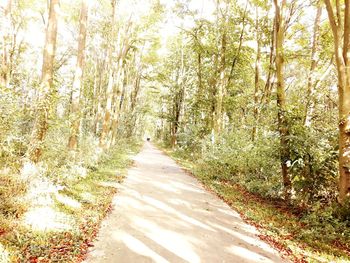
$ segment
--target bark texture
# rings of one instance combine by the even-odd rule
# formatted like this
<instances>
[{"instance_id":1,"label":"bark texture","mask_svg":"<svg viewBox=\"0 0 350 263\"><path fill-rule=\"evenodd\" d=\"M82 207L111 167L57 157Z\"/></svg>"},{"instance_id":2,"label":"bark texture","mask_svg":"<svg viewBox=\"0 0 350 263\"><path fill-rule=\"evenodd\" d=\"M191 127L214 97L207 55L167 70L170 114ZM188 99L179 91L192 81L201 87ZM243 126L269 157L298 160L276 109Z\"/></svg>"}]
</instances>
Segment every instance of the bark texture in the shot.
<instances>
[{"instance_id":1,"label":"bark texture","mask_svg":"<svg viewBox=\"0 0 350 263\"><path fill-rule=\"evenodd\" d=\"M1 86L8 88L9 87L10 79L10 56L9 52L11 44L11 39L10 35L11 27L11 16L12 4L12 0L7 0L4 9L3 23L4 27L2 29L3 33L2 46L2 62L1 67L0 82Z\"/></svg>"},{"instance_id":2,"label":"bark texture","mask_svg":"<svg viewBox=\"0 0 350 263\"><path fill-rule=\"evenodd\" d=\"M308 76L307 87L307 98L306 107L305 118L304 122L305 126L311 126L312 122L312 117L314 110L315 105L315 101L314 97L316 80L315 79L315 72L317 65L317 53L319 45L319 39L320 23L322 12L322 6L317 7L317 11L314 24L312 44L311 57L310 71Z\"/></svg>"},{"instance_id":3,"label":"bark texture","mask_svg":"<svg viewBox=\"0 0 350 263\"><path fill-rule=\"evenodd\" d=\"M111 37L108 49L108 82L106 92L106 103L104 111L104 115L100 137L100 147L104 148L108 148L109 144L108 143L108 135L111 125L112 105L113 93L113 89L115 81L114 71L113 54L115 47L114 41L116 29L116 12L117 4L116 0L112 0L111 4L112 6L111 29Z\"/></svg>"},{"instance_id":4,"label":"bark texture","mask_svg":"<svg viewBox=\"0 0 350 263\"><path fill-rule=\"evenodd\" d=\"M339 118L339 196L339 202L344 203L349 196L350 192L350 0L345 0L343 4L339 1L335 1L335 13L332 2L329 0L324 0L330 24L334 38L334 47L338 79ZM344 8L344 15L339 11Z\"/></svg>"},{"instance_id":5,"label":"bark texture","mask_svg":"<svg viewBox=\"0 0 350 263\"><path fill-rule=\"evenodd\" d=\"M70 150L74 150L77 148L81 114L80 109L81 103L80 101L82 86L84 67L85 50L86 42L87 29L88 9L88 0L81 0L80 25L78 43L77 59L74 78L73 85L72 95L71 114L72 121L71 122L70 136L69 138L68 147Z\"/></svg>"},{"instance_id":6,"label":"bark texture","mask_svg":"<svg viewBox=\"0 0 350 263\"><path fill-rule=\"evenodd\" d=\"M38 162L42 154L42 145L48 129L48 124L50 109L52 108L53 86L54 62L56 50L57 29L58 15L60 0L51 0L49 4L49 17L46 32L46 36L43 57L41 83L39 89L38 108L31 138L31 143L28 151L28 155L31 161Z\"/></svg>"},{"instance_id":7,"label":"bark texture","mask_svg":"<svg viewBox=\"0 0 350 263\"><path fill-rule=\"evenodd\" d=\"M288 140L289 133L288 122L286 114L286 101L285 88L284 65L284 53L283 46L285 37L286 29L286 24L285 20L283 16L283 12L286 7L286 1L282 0L280 4L278 0L274 0L275 8L275 43L276 57L275 62L277 81L277 96L278 118L278 126L280 138L280 157L281 163L282 177L284 189L284 196L285 200L289 201L291 196L291 181L290 177L289 172L288 162L290 162L290 158L289 139Z\"/></svg>"}]
</instances>

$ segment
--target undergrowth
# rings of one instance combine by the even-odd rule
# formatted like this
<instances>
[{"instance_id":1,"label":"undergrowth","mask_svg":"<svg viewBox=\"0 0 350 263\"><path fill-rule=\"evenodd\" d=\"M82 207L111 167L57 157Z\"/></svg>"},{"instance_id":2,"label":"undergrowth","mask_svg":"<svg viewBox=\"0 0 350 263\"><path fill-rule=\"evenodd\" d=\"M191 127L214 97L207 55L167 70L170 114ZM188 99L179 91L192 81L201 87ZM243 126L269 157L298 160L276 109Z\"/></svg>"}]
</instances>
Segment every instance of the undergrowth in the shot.
<instances>
[{"instance_id":1,"label":"undergrowth","mask_svg":"<svg viewBox=\"0 0 350 263\"><path fill-rule=\"evenodd\" d=\"M25 184L21 184L16 188L13 183L1 184L0 193L1 200L8 200L8 203L1 203L0 226L0 262L79 262L83 260L88 249L96 234L101 221L111 209L112 198L118 190L118 184L124 179L126 168L132 164L130 157L140 150L140 145L136 143L123 142L100 160L98 164L90 168L85 176L75 180L70 180L55 192L50 193L49 202L38 204L34 206L25 207L25 203L15 203L14 193L24 191ZM11 198L3 198L7 193ZM6 179L0 177L1 182Z\"/></svg>"}]
</instances>

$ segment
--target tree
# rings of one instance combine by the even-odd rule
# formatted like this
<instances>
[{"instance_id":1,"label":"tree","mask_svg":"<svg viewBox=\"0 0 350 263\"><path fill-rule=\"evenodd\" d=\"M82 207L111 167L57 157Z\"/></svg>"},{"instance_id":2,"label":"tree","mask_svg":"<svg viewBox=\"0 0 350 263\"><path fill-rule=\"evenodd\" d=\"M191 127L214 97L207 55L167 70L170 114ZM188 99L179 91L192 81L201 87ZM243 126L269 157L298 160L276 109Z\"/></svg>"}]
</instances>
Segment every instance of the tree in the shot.
<instances>
[{"instance_id":1,"label":"tree","mask_svg":"<svg viewBox=\"0 0 350 263\"><path fill-rule=\"evenodd\" d=\"M334 39L334 48L338 80L339 119L339 200L343 204L350 193L350 0L345 0L344 4L337 0L335 4L329 0L324 0L330 24Z\"/></svg>"},{"instance_id":2,"label":"tree","mask_svg":"<svg viewBox=\"0 0 350 263\"><path fill-rule=\"evenodd\" d=\"M317 53L319 46L319 39L320 23L322 12L322 7L320 4L317 9L317 11L314 23L312 42L311 58L310 69L308 77L307 86L307 100L305 118L304 124L307 126L310 126L312 121L312 115L315 107L313 98L315 90L315 72L317 65L318 61L317 60Z\"/></svg>"},{"instance_id":3,"label":"tree","mask_svg":"<svg viewBox=\"0 0 350 263\"><path fill-rule=\"evenodd\" d=\"M260 77L261 67L261 36L259 22L259 8L260 7L256 6L256 17L255 21L256 39L256 47L257 45L256 52L255 68L254 89L254 107L253 112L254 122L252 132L252 141L254 141L256 137L257 129L257 124L259 112L258 104L259 102L260 80L261 76Z\"/></svg>"},{"instance_id":4,"label":"tree","mask_svg":"<svg viewBox=\"0 0 350 263\"><path fill-rule=\"evenodd\" d=\"M125 97L125 75L126 68L125 61L132 44L130 39L130 35L132 27L132 23L130 19L125 26L124 36L123 37L123 41L118 41L121 45L115 48L118 48L118 53L115 74L115 82L113 92L114 103L113 107L114 112L111 113L112 117L109 133L109 138L108 147L114 145L116 138L116 133L118 126L119 122L120 112L124 103ZM117 99L120 94L120 100ZM121 35L118 36L121 38Z\"/></svg>"},{"instance_id":5,"label":"tree","mask_svg":"<svg viewBox=\"0 0 350 263\"><path fill-rule=\"evenodd\" d=\"M42 145L49 127L48 128L49 112L52 106L53 86L54 65L54 61L56 50L57 28L58 12L59 10L60 0L51 0L49 3L49 17L46 32L46 36L43 57L42 72L40 84L37 111L31 138L31 144L28 150L28 155L31 161L38 162L42 154Z\"/></svg>"},{"instance_id":6,"label":"tree","mask_svg":"<svg viewBox=\"0 0 350 263\"><path fill-rule=\"evenodd\" d=\"M115 50L115 44L116 26L116 12L117 4L116 0L112 0L111 4L112 8L111 25L110 39L108 45L108 55L107 59L108 59L107 65L108 69L108 82L106 92L106 103L104 111L104 115L101 133L100 136L100 147L104 148L108 148L108 135L110 130L112 110L113 90L115 82L115 69L113 59L113 53Z\"/></svg>"},{"instance_id":7,"label":"tree","mask_svg":"<svg viewBox=\"0 0 350 263\"><path fill-rule=\"evenodd\" d=\"M223 126L223 116L224 110L223 101L224 95L226 91L227 80L226 73L226 59L227 53L226 55L227 45L227 31L228 17L229 3L225 3L225 12L221 11L219 7L220 1L217 1L216 6L217 4L217 12L221 12L223 17L222 18L223 22L221 25L218 21L217 24L218 36L217 36L219 44L219 48L217 56L218 64L217 69L218 67L217 77L218 75L218 80L215 84L214 91L214 101L213 106L214 104L213 119L213 134L214 140L222 132ZM219 21L219 16L217 18Z\"/></svg>"},{"instance_id":8,"label":"tree","mask_svg":"<svg viewBox=\"0 0 350 263\"><path fill-rule=\"evenodd\" d=\"M278 118L278 127L280 138L280 156L282 175L283 182L284 188L284 196L286 200L290 200L291 188L291 181L289 173L288 162L290 162L290 151L288 143L289 130L287 117L286 115L287 111L286 100L285 88L284 65L285 61L284 48L283 49L284 42L287 26L286 18L284 17L284 13L287 7L286 0L278 1L280 0L274 0L275 10L275 43L276 57L275 61L277 81L276 88L277 86L277 96Z\"/></svg>"},{"instance_id":9,"label":"tree","mask_svg":"<svg viewBox=\"0 0 350 263\"><path fill-rule=\"evenodd\" d=\"M10 79L10 56L9 52L10 42L10 34L11 20L12 0L6 0L5 3L4 7L3 24L4 25L3 29L2 50L2 62L1 66L0 83L3 87L9 87Z\"/></svg>"},{"instance_id":10,"label":"tree","mask_svg":"<svg viewBox=\"0 0 350 263\"><path fill-rule=\"evenodd\" d=\"M78 43L77 59L76 64L72 93L71 112L71 119L72 117L70 135L68 144L68 148L71 150L77 149L80 122L81 114L80 110L81 104L80 99L82 86L84 67L84 61L87 30L88 10L88 0L81 0L81 7L79 23L80 25Z\"/></svg>"}]
</instances>

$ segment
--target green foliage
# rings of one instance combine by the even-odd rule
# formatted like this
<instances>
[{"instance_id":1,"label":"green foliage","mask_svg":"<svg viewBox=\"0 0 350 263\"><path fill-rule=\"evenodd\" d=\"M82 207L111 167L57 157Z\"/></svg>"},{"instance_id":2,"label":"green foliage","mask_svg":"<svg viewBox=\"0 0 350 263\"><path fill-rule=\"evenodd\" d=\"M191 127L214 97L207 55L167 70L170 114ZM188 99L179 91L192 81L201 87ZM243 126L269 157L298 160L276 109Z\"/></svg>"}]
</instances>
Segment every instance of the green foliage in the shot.
<instances>
[{"instance_id":1,"label":"green foliage","mask_svg":"<svg viewBox=\"0 0 350 263\"><path fill-rule=\"evenodd\" d=\"M325 205L320 202L313 204L312 208L304 216L301 221L310 227L306 229L300 234L300 238L308 240L312 239L316 239L320 242L330 243L331 244L338 241L339 243L346 244L350 237L349 223L350 224L349 217L346 221L345 219L339 216L339 204Z\"/></svg>"},{"instance_id":2,"label":"green foliage","mask_svg":"<svg viewBox=\"0 0 350 263\"><path fill-rule=\"evenodd\" d=\"M213 191L233 208L240 213L244 220L258 228L260 232L260 238L264 240L272 245L293 262L348 262L350 258L348 253L350 236L349 225L349 218L345 218L344 215L350 215L346 205L340 208L338 204L326 204L323 202L314 202L312 206L307 210L303 210L286 203L279 199L273 198L252 193L254 189L251 182L242 186L242 182L227 181L217 176L216 171L220 168L215 168L209 171L211 165L207 165L203 168L204 163L195 161L191 161L191 157L178 150L169 150L168 148L167 152L179 162L193 173L205 186ZM255 182L258 188L258 182L255 178L252 182ZM214 161L213 166L219 163ZM260 182L263 188L264 182Z\"/></svg>"},{"instance_id":3,"label":"green foliage","mask_svg":"<svg viewBox=\"0 0 350 263\"><path fill-rule=\"evenodd\" d=\"M28 130L28 122L32 119L23 112L23 108L19 106L21 97L15 91L6 89L0 87L0 131L1 129L0 138L0 169L3 167L7 167L13 169L18 169L20 165L19 158L24 156L25 152L27 148L28 140L26 133ZM7 105L12 105L11 107L7 107Z\"/></svg>"},{"instance_id":4,"label":"green foliage","mask_svg":"<svg viewBox=\"0 0 350 263\"><path fill-rule=\"evenodd\" d=\"M9 173L11 171L3 169L5 170L0 171L0 214L2 219L6 219L17 218L22 215L25 210L25 204L21 198L25 194L26 188L26 184L18 175ZM0 227L4 227L1 221L0 223Z\"/></svg>"},{"instance_id":5,"label":"green foliage","mask_svg":"<svg viewBox=\"0 0 350 263\"><path fill-rule=\"evenodd\" d=\"M68 183L71 181L79 180L83 177L85 177L88 169L94 169L103 154L101 150L98 146L98 139L91 134L87 133L82 134L79 141L79 148L74 151L68 151L67 144L69 134L69 130L63 126L50 130L44 145L45 150L43 155L42 160L46 167L46 176L47 176L57 182L62 182Z\"/></svg>"},{"instance_id":6,"label":"green foliage","mask_svg":"<svg viewBox=\"0 0 350 263\"><path fill-rule=\"evenodd\" d=\"M0 220L0 242L11 256L11 262L33 262L37 261L48 262L76 262L81 260L95 237L100 223L110 210L111 201L117 189L118 185L124 178L125 170L132 162L129 157L140 150L140 144L130 141L125 141L121 140L118 147L111 150L109 154L100 159L95 171L88 172L84 178L75 178L75 182L66 178L62 178L60 183L64 183L62 180L66 180L65 187L55 194L56 198L53 196L54 201L52 209L57 212L68 216L74 219L70 222L65 222L70 224L70 230L51 229L44 231L34 230L26 225L18 224L15 229L6 228L2 229L4 222ZM0 194L1 200L8 200L9 196L13 198L18 191L22 190L16 182L16 190L14 187L14 180L10 185L8 182L5 188L8 196L4 199L4 190L0 187ZM81 205L80 207L74 207L57 198L60 194ZM20 207L17 203L15 208L12 203L7 203L7 213L20 212ZM6 211L3 204L0 205L1 212ZM2 177L0 177L0 182L3 183Z\"/></svg>"},{"instance_id":7,"label":"green foliage","mask_svg":"<svg viewBox=\"0 0 350 263\"><path fill-rule=\"evenodd\" d=\"M338 161L337 150L335 146L337 143L337 130L332 127L322 127L321 131L311 127L307 127L298 119L299 113L291 111L288 116L290 125L289 147L291 152L291 166L290 168L293 186L296 193L295 195L299 202L310 203L317 201L330 202L335 200L335 195L337 191L337 185L336 187Z\"/></svg>"},{"instance_id":8,"label":"green foliage","mask_svg":"<svg viewBox=\"0 0 350 263\"><path fill-rule=\"evenodd\" d=\"M212 180L221 181L237 182L244 185L253 192L257 192L261 194L275 197L279 195L282 187L278 174L278 153L274 150L277 146L277 140L272 136L261 139L253 144L249 136L242 131L237 131L234 133L228 134L217 138L217 142L213 144L208 136L197 144L196 148L187 149L187 153L191 153L191 156L187 155L189 157L197 156L196 160L198 172L202 175L207 177ZM191 142L191 137L187 138Z\"/></svg>"},{"instance_id":9,"label":"green foliage","mask_svg":"<svg viewBox=\"0 0 350 263\"><path fill-rule=\"evenodd\" d=\"M259 20L254 20L249 13L246 21L248 29L244 31L245 44L238 54L241 27L236 26L242 22L243 9L230 2L229 9L232 12L216 14L215 21L197 20L192 28L175 36L170 45L171 51L159 70L159 82L167 88L163 90L160 102L163 107L159 116L165 123L156 133L169 146L175 137L177 144L175 149L180 155L188 156L199 165L200 172L215 180L237 182L251 191L265 196L282 198L283 189L280 162L280 141L277 120L278 108L276 104L276 89L268 90L266 78L269 73L274 74L274 64L270 64L269 56L262 52L260 60L260 75L258 91L255 95L255 69L256 49L251 47L249 41L257 41L255 34L260 34L261 48L265 50L270 46L272 21L267 17L259 16ZM322 81L318 82L327 69L327 64L331 56L330 51L321 53L318 63L319 67L313 71L315 94L308 95L307 89L310 66L309 56L311 32L302 20L296 19L285 36L294 46L286 45L284 50L285 58L285 75L287 100L288 144L291 160L287 160L293 192L293 203L302 206L311 206L315 202L331 203L336 199L338 174L337 151L337 127L334 121L336 117L336 106L331 105L337 96L330 88L334 75L325 75ZM233 60L236 61L231 80L225 87L223 101L223 130L213 138L214 120L220 66L224 67L224 78L229 76ZM320 45L328 49L332 40L326 25L321 24L320 38L327 40ZM304 125L306 107L310 106L311 100L314 104L312 115L312 125ZM185 91L185 98L178 117L175 110L178 106L177 97L180 87ZM222 39L226 29L233 27L228 37L226 49L221 50L218 40ZM258 1L254 3L262 9L258 12L269 13L269 3ZM180 82L175 78L181 70L185 71L186 78ZM168 61L180 61L179 54L183 54L185 58L184 66ZM296 11L295 16L301 17L305 15L301 9ZM194 17L191 12L181 14L189 18ZM220 65L221 57L225 57L225 65ZM252 135L253 129L257 130L253 142ZM186 11L188 7L184 3L181 8ZM176 134L172 134L174 125L177 129Z\"/></svg>"}]
</instances>

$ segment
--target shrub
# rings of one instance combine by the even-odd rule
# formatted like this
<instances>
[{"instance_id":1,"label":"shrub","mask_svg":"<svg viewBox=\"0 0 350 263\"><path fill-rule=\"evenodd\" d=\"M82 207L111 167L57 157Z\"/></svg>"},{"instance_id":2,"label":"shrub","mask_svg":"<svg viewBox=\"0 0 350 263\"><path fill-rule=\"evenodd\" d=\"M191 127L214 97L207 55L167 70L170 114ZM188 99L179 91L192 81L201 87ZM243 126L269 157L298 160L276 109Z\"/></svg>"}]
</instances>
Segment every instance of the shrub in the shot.
<instances>
[{"instance_id":1,"label":"shrub","mask_svg":"<svg viewBox=\"0 0 350 263\"><path fill-rule=\"evenodd\" d=\"M245 185L248 190L270 196L278 196L281 190L281 181L279 177L278 152L277 140L273 134L269 134L252 143L250 138L245 132L238 132L223 136L218 138L214 145L207 137L203 142L202 147L202 157L199 161L197 172L203 175L216 180L228 180Z\"/></svg>"}]
</instances>

